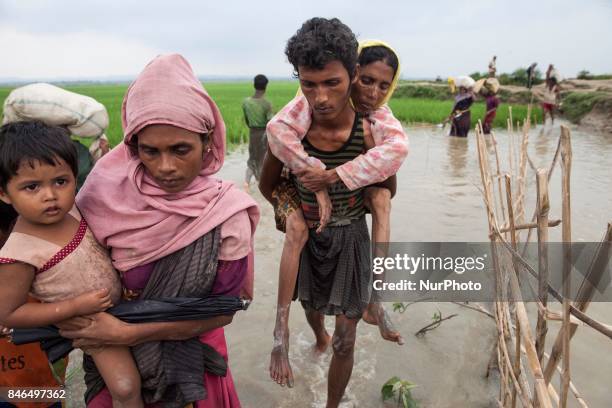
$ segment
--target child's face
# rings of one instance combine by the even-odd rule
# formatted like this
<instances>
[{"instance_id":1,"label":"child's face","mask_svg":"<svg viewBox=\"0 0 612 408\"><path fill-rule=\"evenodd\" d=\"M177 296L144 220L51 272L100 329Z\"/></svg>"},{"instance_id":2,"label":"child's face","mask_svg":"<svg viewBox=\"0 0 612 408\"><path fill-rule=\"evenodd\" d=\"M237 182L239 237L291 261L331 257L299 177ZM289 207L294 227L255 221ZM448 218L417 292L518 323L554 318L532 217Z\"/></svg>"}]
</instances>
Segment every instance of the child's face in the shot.
<instances>
[{"instance_id":1,"label":"child's face","mask_svg":"<svg viewBox=\"0 0 612 408\"><path fill-rule=\"evenodd\" d=\"M76 188L75 178L70 167L64 160L58 158L55 166L38 161L32 161L33 168L27 160L22 161L16 175L9 180L5 190L0 190L0 199L6 203L12 205L16 212L26 220L32 223L49 225L61 221L74 204Z\"/></svg>"},{"instance_id":2,"label":"child's face","mask_svg":"<svg viewBox=\"0 0 612 408\"><path fill-rule=\"evenodd\" d=\"M359 111L371 111L378 108L390 90L391 85L393 81L394 75L393 68L382 61L376 61L360 67L358 79L352 90L353 101Z\"/></svg>"}]
</instances>

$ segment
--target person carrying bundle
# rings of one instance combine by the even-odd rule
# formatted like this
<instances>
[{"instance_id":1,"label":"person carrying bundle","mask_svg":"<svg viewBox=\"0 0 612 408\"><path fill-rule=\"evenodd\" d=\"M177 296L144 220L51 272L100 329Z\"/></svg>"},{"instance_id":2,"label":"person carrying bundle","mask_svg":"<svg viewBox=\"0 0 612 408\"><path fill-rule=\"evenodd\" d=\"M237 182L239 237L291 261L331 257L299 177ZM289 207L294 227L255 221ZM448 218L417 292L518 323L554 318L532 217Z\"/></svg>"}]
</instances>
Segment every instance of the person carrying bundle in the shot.
<instances>
[{"instance_id":1,"label":"person carrying bundle","mask_svg":"<svg viewBox=\"0 0 612 408\"><path fill-rule=\"evenodd\" d=\"M78 140L72 139L77 150L79 166L76 182L78 191L96 162L111 149L105 132L109 124L109 117L105 106L90 97L72 92L47 83L35 83L14 89L7 97L4 104L4 114L2 124L33 120L37 120L52 126L60 126L66 128L73 137L93 139L89 149Z\"/></svg>"},{"instance_id":2,"label":"person carrying bundle","mask_svg":"<svg viewBox=\"0 0 612 408\"><path fill-rule=\"evenodd\" d=\"M459 92L455 97L455 102L450 115L446 120L451 122L450 136L467 137L471 123L471 115L470 108L474 101L474 96L472 89L476 82L470 76L460 76L455 79L450 79L449 82L453 93L457 87Z\"/></svg>"},{"instance_id":3,"label":"person carrying bundle","mask_svg":"<svg viewBox=\"0 0 612 408\"><path fill-rule=\"evenodd\" d=\"M499 81L495 78L483 78L476 82L473 91L485 97L486 105L486 112L483 120L482 127L484 134L490 134L491 132L493 122L496 116L496 112L500 102L497 96L500 86Z\"/></svg>"}]
</instances>

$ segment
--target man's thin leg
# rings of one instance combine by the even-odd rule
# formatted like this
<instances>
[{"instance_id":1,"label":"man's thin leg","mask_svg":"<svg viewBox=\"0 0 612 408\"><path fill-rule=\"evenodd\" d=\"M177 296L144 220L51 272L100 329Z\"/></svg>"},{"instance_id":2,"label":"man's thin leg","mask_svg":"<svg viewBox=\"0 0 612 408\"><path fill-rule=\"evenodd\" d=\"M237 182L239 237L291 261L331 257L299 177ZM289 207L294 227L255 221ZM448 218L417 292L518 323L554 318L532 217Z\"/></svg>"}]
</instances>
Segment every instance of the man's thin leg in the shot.
<instances>
[{"instance_id":1,"label":"man's thin leg","mask_svg":"<svg viewBox=\"0 0 612 408\"><path fill-rule=\"evenodd\" d=\"M325 328L324 319L325 318L324 314L314 310L305 310L306 318L315 335L316 342L314 347L316 352L321 353L325 352L331 340L331 337Z\"/></svg>"},{"instance_id":2,"label":"man's thin leg","mask_svg":"<svg viewBox=\"0 0 612 408\"><path fill-rule=\"evenodd\" d=\"M308 238L308 229L300 209L292 212L286 221L286 233L280 265L276 323L274 330L274 340L269 369L271 378L283 387L286 383L289 387L293 387L293 376L288 357L289 345L289 328L288 323L290 306L296 283L299 265L300 254Z\"/></svg>"},{"instance_id":3,"label":"man's thin leg","mask_svg":"<svg viewBox=\"0 0 612 408\"><path fill-rule=\"evenodd\" d=\"M332 341L333 355L328 374L328 393L327 408L334 408L338 407L350 378L352 372L354 361L354 351L356 336L356 329L359 319L350 319L343 315L338 315L336 318L336 324Z\"/></svg>"},{"instance_id":4,"label":"man's thin leg","mask_svg":"<svg viewBox=\"0 0 612 408\"><path fill-rule=\"evenodd\" d=\"M372 240L374 247L374 257L386 257L388 250L388 243L390 239L390 221L391 199L391 192L388 188L374 187L368 187L365 191L365 202L372 214ZM388 314L381 303L372 299L362 317L365 322L378 326L382 337L387 340L403 345L403 339L398 331L394 326Z\"/></svg>"}]
</instances>

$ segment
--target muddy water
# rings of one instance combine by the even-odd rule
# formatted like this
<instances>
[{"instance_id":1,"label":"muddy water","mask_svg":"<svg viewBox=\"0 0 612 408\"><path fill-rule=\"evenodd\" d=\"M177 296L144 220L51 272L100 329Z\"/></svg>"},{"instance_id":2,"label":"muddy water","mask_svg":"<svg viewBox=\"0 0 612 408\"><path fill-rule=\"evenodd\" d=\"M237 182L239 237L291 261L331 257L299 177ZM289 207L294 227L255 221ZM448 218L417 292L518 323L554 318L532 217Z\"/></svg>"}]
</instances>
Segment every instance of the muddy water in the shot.
<instances>
[{"instance_id":1,"label":"muddy water","mask_svg":"<svg viewBox=\"0 0 612 408\"><path fill-rule=\"evenodd\" d=\"M412 392L424 407L493 407L498 388L495 378L489 382L484 376L495 336L494 324L488 317L450 304L422 303L411 305L404 314L395 313L394 317L407 342L403 347L383 341L375 328L363 323L359 324L355 365L343 407L383 407L379 389L390 377L397 376L419 385ZM487 226L483 203L476 186L481 185L473 133L468 140L450 138L436 128L408 129L412 152L398 174L398 194L392 201L392 241L487 241ZM257 233L256 250L256 300L247 313L238 314L228 331L231 366L244 407L325 407L326 375L330 354L317 358L311 351L312 337L299 304L293 303L291 318L291 360L296 378L294 389L281 388L270 380L267 373L275 313L277 270L284 236L274 229L272 210L257 191L252 194L261 203L262 219ZM601 239L607 222L612 220L612 201L610 173L610 159L612 155L612 139L573 130L572 207L574 240L595 241ZM572 378L590 407L608 407L612 398L612 341L585 328L579 329L572 344ZM559 129L558 125L543 131L540 127L531 131L529 153L536 166L549 166L556 148ZM229 156L223 170L223 176L241 183L246 159L244 151L239 151ZM432 315L438 310L444 315L460 314L421 339L413 335L417 330L431 322ZM556 169L551 181L551 218L560 218L560 171ZM612 304L591 305L590 311L594 317L612 323ZM499 149L503 162L508 162L507 132L498 132ZM529 183L527 197L534 196L535 175L528 173ZM333 319L327 318L328 330L333 331ZM533 205L528 201L527 218L531 216ZM552 231L551 240L559 240L561 236ZM556 325L551 325L550 332L556 332Z\"/></svg>"},{"instance_id":2,"label":"muddy water","mask_svg":"<svg viewBox=\"0 0 612 408\"><path fill-rule=\"evenodd\" d=\"M494 407L499 386L495 377L489 380L484 377L495 337L495 328L491 319L476 312L443 303L419 303L409 307L404 314L392 314L407 343L402 347L383 341L374 327L363 323L359 324L354 370L342 407L390 407L395 405L381 403L380 388L390 377L397 376L417 384L412 393L424 407ZM255 190L251 193L261 205L262 216L256 236L256 300L246 313L238 313L227 331L231 368L244 408L274 407L325 407L326 375L330 353L316 358L311 351L312 337L299 304L293 303L291 318L291 359L296 379L294 389L281 388L269 379L268 368L275 314L278 263L284 236L275 230L272 209ZM412 152L398 174L398 194L392 201L392 241L487 241L487 226L484 208L477 187L480 183L474 134L467 140L449 138L436 128L408 129ZM612 139L573 130L572 216L574 240L594 241L601 239L606 223L612 220L612 201L609 160L612 156ZM609 407L612 399L612 341L588 328L579 328L572 345L572 378L590 407ZM537 166L548 166L555 151L559 130L557 126L546 132L536 129L530 135L530 155ZM220 175L241 185L246 163L246 151L240 149L229 156ZM447 321L424 337L417 338L412 334L431 322L432 315L438 310L445 316L457 312L459 316ZM558 168L551 181L551 218L560 218L560 179ZM591 305L590 312L595 319L612 323L612 303ZM504 162L508 162L507 133L498 132L500 154ZM528 197L534 197L534 176L530 172ZM332 319L327 318L328 331L333 331ZM560 236L551 230L551 240L559 240ZM527 217L531 217L532 203L528 203ZM556 332L557 326L551 323L549 331ZM570 395L570 406L577 405Z\"/></svg>"}]
</instances>

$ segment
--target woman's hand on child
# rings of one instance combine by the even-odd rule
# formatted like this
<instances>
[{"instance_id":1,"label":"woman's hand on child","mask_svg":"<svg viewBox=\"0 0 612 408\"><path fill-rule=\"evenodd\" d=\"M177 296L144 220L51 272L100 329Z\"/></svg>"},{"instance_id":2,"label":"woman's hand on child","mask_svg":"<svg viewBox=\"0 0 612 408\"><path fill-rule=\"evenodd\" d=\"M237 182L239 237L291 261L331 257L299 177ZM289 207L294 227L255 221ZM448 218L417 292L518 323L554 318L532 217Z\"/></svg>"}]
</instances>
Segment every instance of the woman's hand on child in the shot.
<instances>
[{"instance_id":1,"label":"woman's hand on child","mask_svg":"<svg viewBox=\"0 0 612 408\"><path fill-rule=\"evenodd\" d=\"M75 306L76 315L86 315L101 312L113 306L109 289L100 289L87 292L73 299Z\"/></svg>"},{"instance_id":2,"label":"woman's hand on child","mask_svg":"<svg viewBox=\"0 0 612 408\"><path fill-rule=\"evenodd\" d=\"M70 330L60 330L60 335L64 337L74 339L73 344L74 347L112 345L129 345L132 341L127 337L129 330L126 330L129 325L122 321L107 313L101 312L89 316L83 317L91 322L85 327Z\"/></svg>"},{"instance_id":3,"label":"woman's hand on child","mask_svg":"<svg viewBox=\"0 0 612 408\"><path fill-rule=\"evenodd\" d=\"M0 338L5 336L11 333L11 329L2 325L0 325Z\"/></svg>"}]
</instances>

